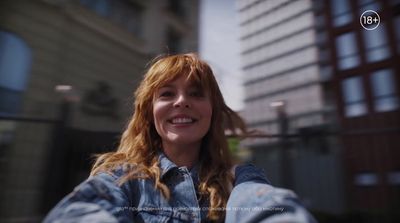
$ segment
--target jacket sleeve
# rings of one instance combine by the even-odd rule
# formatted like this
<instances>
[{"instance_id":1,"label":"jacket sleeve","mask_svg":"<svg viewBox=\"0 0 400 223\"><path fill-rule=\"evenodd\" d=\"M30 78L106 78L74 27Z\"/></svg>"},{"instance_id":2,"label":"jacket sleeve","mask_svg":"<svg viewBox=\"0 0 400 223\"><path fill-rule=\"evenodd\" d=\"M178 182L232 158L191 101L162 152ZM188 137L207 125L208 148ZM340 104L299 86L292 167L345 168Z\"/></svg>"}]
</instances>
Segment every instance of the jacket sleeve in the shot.
<instances>
[{"instance_id":1,"label":"jacket sleeve","mask_svg":"<svg viewBox=\"0 0 400 223\"><path fill-rule=\"evenodd\" d=\"M59 223L66 222L97 222L101 223L132 222L131 212L129 210L129 200L121 187L117 185L117 178L111 174L101 173L88 179L75 188L73 192L68 195L55 206L46 217L43 222L46 223L55 222Z\"/></svg>"},{"instance_id":2,"label":"jacket sleeve","mask_svg":"<svg viewBox=\"0 0 400 223\"><path fill-rule=\"evenodd\" d=\"M258 222L269 223L287 222L308 223L315 223L317 222L301 203L295 194L291 191L286 189L278 188L272 186L264 183L244 182L234 188L228 200L226 211L226 217L225 222L234 223L254 223Z\"/></svg>"},{"instance_id":3,"label":"jacket sleeve","mask_svg":"<svg viewBox=\"0 0 400 223\"><path fill-rule=\"evenodd\" d=\"M238 165L235 169L235 174L234 187L242 183L247 182L270 184L270 183L265 174L263 170L263 169L257 167L251 164L240 164L242 165Z\"/></svg>"}]
</instances>

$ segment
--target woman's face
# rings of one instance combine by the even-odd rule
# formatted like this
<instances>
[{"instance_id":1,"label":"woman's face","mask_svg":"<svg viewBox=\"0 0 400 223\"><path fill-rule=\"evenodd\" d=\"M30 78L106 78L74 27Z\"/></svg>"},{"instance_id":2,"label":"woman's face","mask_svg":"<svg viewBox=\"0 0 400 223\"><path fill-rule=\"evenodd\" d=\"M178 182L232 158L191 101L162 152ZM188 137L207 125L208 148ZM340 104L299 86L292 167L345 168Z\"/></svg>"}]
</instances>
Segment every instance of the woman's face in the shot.
<instances>
[{"instance_id":1,"label":"woman's face","mask_svg":"<svg viewBox=\"0 0 400 223\"><path fill-rule=\"evenodd\" d=\"M155 127L162 140L164 145L171 145L200 146L201 141L208 131L210 127L212 112L212 108L210 98L208 92L204 92L192 83L186 80L186 77L182 76L161 87L155 94L153 102L153 114Z\"/></svg>"}]
</instances>

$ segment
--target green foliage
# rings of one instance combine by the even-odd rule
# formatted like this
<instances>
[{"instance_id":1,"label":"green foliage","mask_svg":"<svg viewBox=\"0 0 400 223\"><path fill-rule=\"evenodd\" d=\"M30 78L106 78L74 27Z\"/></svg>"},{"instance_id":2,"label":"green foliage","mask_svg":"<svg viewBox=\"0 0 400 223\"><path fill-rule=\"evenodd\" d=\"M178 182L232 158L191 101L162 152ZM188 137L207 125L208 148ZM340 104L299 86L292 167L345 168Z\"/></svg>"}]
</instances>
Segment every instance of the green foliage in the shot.
<instances>
[{"instance_id":1,"label":"green foliage","mask_svg":"<svg viewBox=\"0 0 400 223\"><path fill-rule=\"evenodd\" d=\"M237 155L239 149L239 145L240 141L238 138L228 138L228 143L229 149L232 155Z\"/></svg>"}]
</instances>

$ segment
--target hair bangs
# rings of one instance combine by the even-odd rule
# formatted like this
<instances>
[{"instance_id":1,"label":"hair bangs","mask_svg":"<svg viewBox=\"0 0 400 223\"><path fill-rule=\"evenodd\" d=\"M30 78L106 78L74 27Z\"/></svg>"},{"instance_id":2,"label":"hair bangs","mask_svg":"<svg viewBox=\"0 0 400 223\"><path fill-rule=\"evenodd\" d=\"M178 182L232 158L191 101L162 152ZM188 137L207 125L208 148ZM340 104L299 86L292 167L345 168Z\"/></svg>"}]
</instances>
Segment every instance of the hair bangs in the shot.
<instances>
[{"instance_id":1,"label":"hair bangs","mask_svg":"<svg viewBox=\"0 0 400 223\"><path fill-rule=\"evenodd\" d=\"M201 61L198 57L191 54L187 54L183 55L179 55L167 57L162 58L155 62L152 67L149 71L150 76L147 77L150 84L152 90L156 90L164 86L182 76L186 76L186 80L190 82L197 87L202 90L208 89L213 90L213 84L215 81L210 67L205 63ZM206 92L211 94L213 92Z\"/></svg>"}]
</instances>

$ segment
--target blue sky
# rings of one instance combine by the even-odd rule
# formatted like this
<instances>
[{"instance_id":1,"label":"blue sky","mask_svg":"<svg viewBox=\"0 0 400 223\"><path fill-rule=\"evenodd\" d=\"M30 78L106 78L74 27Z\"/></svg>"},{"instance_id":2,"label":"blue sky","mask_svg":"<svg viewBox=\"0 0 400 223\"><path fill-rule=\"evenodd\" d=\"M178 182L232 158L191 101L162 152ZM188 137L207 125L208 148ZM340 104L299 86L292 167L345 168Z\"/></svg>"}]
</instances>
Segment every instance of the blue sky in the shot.
<instances>
[{"instance_id":1,"label":"blue sky","mask_svg":"<svg viewBox=\"0 0 400 223\"><path fill-rule=\"evenodd\" d=\"M238 17L237 19L235 0L201 0L200 15L200 56L210 64L215 74L227 104L234 110L239 110L243 108L243 92L240 65L241 65L239 56L240 52Z\"/></svg>"}]
</instances>

